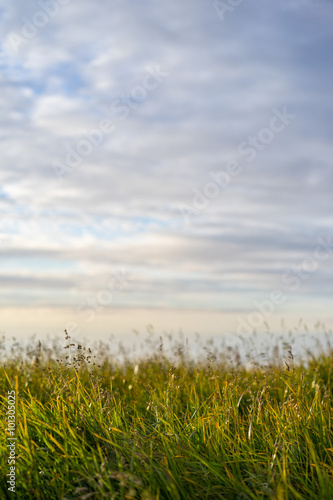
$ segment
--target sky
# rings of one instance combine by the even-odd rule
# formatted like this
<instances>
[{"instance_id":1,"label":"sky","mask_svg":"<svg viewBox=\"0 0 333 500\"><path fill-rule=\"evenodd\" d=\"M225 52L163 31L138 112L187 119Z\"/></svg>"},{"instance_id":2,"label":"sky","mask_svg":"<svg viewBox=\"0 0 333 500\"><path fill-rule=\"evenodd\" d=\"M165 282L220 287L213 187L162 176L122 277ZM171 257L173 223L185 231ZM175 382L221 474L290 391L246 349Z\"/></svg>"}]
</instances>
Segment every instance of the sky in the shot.
<instances>
[{"instance_id":1,"label":"sky","mask_svg":"<svg viewBox=\"0 0 333 500\"><path fill-rule=\"evenodd\" d=\"M183 329L188 334L243 334L272 325L277 329L303 321L311 325L318 321L332 327L333 257L332 139L333 7L330 1L288 0L269 2L262 0L171 0L167 2L116 0L53 0L0 2L0 137L1 159L0 182L0 329L10 336L57 335L67 328L71 333L93 337L141 330L152 323L157 331Z\"/></svg>"}]
</instances>

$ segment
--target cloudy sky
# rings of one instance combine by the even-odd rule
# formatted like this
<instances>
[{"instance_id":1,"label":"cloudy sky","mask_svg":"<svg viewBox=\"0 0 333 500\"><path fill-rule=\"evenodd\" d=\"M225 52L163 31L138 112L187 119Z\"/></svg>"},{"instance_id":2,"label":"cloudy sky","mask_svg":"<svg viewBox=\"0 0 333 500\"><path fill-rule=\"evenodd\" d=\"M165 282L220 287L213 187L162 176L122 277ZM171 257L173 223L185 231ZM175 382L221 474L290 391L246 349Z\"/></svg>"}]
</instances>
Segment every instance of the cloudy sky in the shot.
<instances>
[{"instance_id":1,"label":"cloudy sky","mask_svg":"<svg viewBox=\"0 0 333 500\"><path fill-rule=\"evenodd\" d=\"M152 322L157 330L183 328L189 333L232 333L279 319L324 321L332 326L333 258L332 144L333 6L330 1L282 0L278 2L254 1L171 0L167 2L116 0L53 0L0 2L0 127L1 161L0 179L1 329L8 334L57 333L65 328L90 335L131 331Z\"/></svg>"}]
</instances>

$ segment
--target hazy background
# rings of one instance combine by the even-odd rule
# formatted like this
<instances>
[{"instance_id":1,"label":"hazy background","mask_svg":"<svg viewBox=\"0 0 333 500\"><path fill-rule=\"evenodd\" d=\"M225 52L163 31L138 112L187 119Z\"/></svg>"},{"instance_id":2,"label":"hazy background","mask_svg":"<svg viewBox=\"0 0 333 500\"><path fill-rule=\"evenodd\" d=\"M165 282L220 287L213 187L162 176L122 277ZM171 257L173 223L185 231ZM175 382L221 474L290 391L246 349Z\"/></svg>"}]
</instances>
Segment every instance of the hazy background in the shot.
<instances>
[{"instance_id":1,"label":"hazy background","mask_svg":"<svg viewBox=\"0 0 333 500\"><path fill-rule=\"evenodd\" d=\"M123 335L152 323L158 331L182 328L189 336L197 331L205 335L240 332L240 325L257 322L260 330L265 319L276 330L297 324L302 316L311 332L317 319L332 327L333 257L332 247L323 261L312 261L319 237L328 242L333 235L332 158L333 4L328 1L266 1L214 2L209 0L129 1L57 0L0 2L1 37L0 56L0 142L1 146L0 229L0 329L10 335L55 334L65 329L88 336ZM212 180L210 172L223 172L233 159L237 172L223 188L206 187ZM268 301L273 289L280 289L285 303L267 307L268 314L259 313L254 301ZM248 141L259 136L263 139L249 150ZM278 112L290 117L271 122ZM273 122L280 132L266 132ZM103 125L109 132L94 132ZM215 198L202 194L206 188Z\"/></svg>"}]
</instances>

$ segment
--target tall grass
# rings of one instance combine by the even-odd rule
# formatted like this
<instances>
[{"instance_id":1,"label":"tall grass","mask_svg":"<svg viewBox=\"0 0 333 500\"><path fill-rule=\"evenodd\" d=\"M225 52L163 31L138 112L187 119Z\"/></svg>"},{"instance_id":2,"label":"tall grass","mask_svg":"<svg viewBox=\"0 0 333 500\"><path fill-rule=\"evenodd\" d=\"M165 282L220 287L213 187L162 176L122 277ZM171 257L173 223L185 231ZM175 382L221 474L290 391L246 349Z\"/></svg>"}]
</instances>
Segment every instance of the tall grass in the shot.
<instances>
[{"instance_id":1,"label":"tall grass","mask_svg":"<svg viewBox=\"0 0 333 500\"><path fill-rule=\"evenodd\" d=\"M156 351L138 359L116 362L104 347L95 352L75 343L67 336L62 355L39 345L35 351L22 351L17 344L3 362L0 373L1 398L0 445L0 497L30 499L196 499L333 499L332 379L332 350L304 362L294 363L291 348L287 359L278 358L245 368L236 352L232 359L215 353L194 362L180 348L176 357L165 356L162 344ZM7 490L8 459L6 421L7 393L17 389L17 428L16 495Z\"/></svg>"}]
</instances>

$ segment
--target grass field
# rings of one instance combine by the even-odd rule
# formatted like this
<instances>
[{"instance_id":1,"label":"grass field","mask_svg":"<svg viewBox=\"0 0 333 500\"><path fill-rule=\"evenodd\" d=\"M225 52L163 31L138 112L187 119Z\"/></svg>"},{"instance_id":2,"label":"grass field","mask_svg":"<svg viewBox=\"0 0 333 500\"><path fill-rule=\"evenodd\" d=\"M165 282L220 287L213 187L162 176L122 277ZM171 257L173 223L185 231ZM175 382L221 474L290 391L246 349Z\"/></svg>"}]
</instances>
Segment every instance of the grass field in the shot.
<instances>
[{"instance_id":1,"label":"grass field","mask_svg":"<svg viewBox=\"0 0 333 500\"><path fill-rule=\"evenodd\" d=\"M204 359L192 361L180 347L174 356L165 355L163 345L137 360L125 359L118 363L103 346L92 351L74 342L67 334L61 352L40 346L34 352L28 347L24 353L15 343L8 355L3 352L0 376L1 396L1 466L0 497L30 499L201 499L333 499L332 368L332 351L328 350L306 362L295 362L291 348L287 349L287 358L277 354L273 359L246 367L240 363L238 352L207 352ZM14 462L15 494L8 490L9 458L11 449ZM16 408L15 420L6 418L14 413L8 409ZM16 441L9 440L11 432L15 432ZM16 397L9 399L8 391Z\"/></svg>"}]
</instances>

